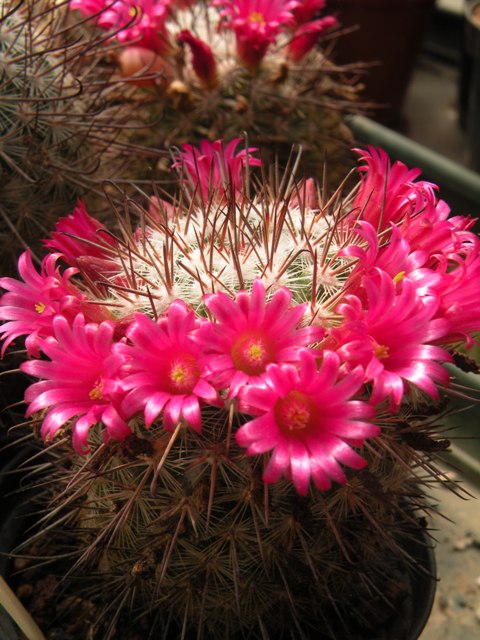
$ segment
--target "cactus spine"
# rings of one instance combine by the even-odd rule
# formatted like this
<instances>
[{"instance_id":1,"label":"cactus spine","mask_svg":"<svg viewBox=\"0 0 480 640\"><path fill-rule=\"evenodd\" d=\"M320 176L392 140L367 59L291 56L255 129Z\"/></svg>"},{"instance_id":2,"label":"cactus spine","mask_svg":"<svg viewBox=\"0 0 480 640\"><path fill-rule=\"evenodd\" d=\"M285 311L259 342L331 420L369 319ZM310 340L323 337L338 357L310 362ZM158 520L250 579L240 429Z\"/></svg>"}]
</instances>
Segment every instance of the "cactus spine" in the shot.
<instances>
[{"instance_id":1,"label":"cactus spine","mask_svg":"<svg viewBox=\"0 0 480 640\"><path fill-rule=\"evenodd\" d=\"M38 241L59 217L72 208L77 197L89 191L100 192L102 180L119 177L127 156L128 141L123 129L131 118L128 102L131 91L127 88L119 94L118 85L111 81L112 73L105 61L107 50L103 41L87 34L82 25L76 25L69 20L68 3L49 0L4 0L0 8L0 239L2 246L2 274L12 270L18 251L28 246L38 250Z\"/></svg>"}]
</instances>

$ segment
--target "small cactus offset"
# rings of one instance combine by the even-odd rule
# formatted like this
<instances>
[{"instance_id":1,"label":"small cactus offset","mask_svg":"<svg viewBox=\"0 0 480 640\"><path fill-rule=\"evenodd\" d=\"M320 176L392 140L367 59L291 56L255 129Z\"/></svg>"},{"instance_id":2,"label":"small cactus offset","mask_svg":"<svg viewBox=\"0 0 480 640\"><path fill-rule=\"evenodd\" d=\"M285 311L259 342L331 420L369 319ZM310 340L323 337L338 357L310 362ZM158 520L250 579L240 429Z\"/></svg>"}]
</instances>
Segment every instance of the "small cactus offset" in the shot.
<instances>
[{"instance_id":1,"label":"small cactus offset","mask_svg":"<svg viewBox=\"0 0 480 640\"><path fill-rule=\"evenodd\" d=\"M201 139L232 139L246 132L253 144L262 146L263 152L279 158L284 167L293 143L303 147L302 167L309 173L321 171L327 156L330 168L337 167L336 179L344 174L352 138L343 121L343 114L360 110L358 95L361 64L340 68L329 59L328 50L333 44L336 18L324 14L325 0L294 1L210 0L135 2L128 0L85 2L81 0L71 0L70 5L75 14L90 20L122 46L118 51L118 65L127 82L136 82L145 88L143 96L149 96L149 111L158 123L150 139L158 149L188 143L199 144ZM157 99L150 101L152 89Z\"/></svg>"},{"instance_id":2,"label":"small cactus offset","mask_svg":"<svg viewBox=\"0 0 480 640\"><path fill-rule=\"evenodd\" d=\"M119 177L121 168L133 150L128 148L125 126L131 127L131 111L128 107L130 88L123 90L119 101L118 83L111 81L112 72L103 61L106 54L104 38L96 38L71 21L67 3L50 0L4 0L0 6L0 238L2 248L2 272L13 270L19 251L29 246L38 251L35 241L44 236L66 206L73 206L78 196L90 191L101 192L101 180Z\"/></svg>"},{"instance_id":3,"label":"small cactus offset","mask_svg":"<svg viewBox=\"0 0 480 640\"><path fill-rule=\"evenodd\" d=\"M78 619L78 596L94 608L77 637L112 638L321 638L376 638L406 597L401 588L414 564L422 514L428 513L427 487L434 481L447 481L435 465L435 453L448 447L437 417L445 410L443 397L450 380L444 364L480 327L478 239L468 218L453 217L431 184L418 180L419 172L391 162L383 151L371 148L360 154L359 180L351 192L324 193L323 181L297 180L289 173L269 181L253 147L238 152L238 140L190 146L175 158L180 190L176 199L151 198L143 207L131 200L116 212L122 233L117 237L88 214L83 203L58 223L45 244L50 251L37 271L27 250L19 259L20 280L1 277L0 320L4 350L23 336L28 356L20 370L36 379L26 390L27 418L49 446L38 494L49 494L38 532L30 542L30 555L57 556L64 576L57 588L71 595L69 619Z\"/></svg>"}]
</instances>

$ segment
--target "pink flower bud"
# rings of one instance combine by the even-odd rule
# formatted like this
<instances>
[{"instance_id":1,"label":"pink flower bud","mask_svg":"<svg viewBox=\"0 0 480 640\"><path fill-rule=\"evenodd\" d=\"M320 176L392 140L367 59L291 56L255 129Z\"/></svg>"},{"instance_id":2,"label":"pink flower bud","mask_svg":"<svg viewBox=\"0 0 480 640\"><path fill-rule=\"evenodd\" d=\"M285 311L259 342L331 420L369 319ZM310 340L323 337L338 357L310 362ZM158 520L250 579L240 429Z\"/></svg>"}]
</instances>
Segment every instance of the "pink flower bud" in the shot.
<instances>
[{"instance_id":1,"label":"pink flower bud","mask_svg":"<svg viewBox=\"0 0 480 640\"><path fill-rule=\"evenodd\" d=\"M291 59L295 62L299 62L310 52L323 36L327 30L337 24L337 20L332 16L326 16L325 18L319 19L305 24L301 26L294 32L292 40L289 46L289 54Z\"/></svg>"},{"instance_id":2,"label":"pink flower bud","mask_svg":"<svg viewBox=\"0 0 480 640\"><path fill-rule=\"evenodd\" d=\"M200 39L195 37L187 30L183 30L177 37L177 42L185 44L189 47L192 54L192 65L195 72L201 82L209 88L213 88L217 83L216 62L211 49L205 42Z\"/></svg>"},{"instance_id":3,"label":"pink flower bud","mask_svg":"<svg viewBox=\"0 0 480 640\"><path fill-rule=\"evenodd\" d=\"M326 0L303 0L303 2L299 2L296 7L292 11L296 25L299 26L312 20L325 8Z\"/></svg>"}]
</instances>

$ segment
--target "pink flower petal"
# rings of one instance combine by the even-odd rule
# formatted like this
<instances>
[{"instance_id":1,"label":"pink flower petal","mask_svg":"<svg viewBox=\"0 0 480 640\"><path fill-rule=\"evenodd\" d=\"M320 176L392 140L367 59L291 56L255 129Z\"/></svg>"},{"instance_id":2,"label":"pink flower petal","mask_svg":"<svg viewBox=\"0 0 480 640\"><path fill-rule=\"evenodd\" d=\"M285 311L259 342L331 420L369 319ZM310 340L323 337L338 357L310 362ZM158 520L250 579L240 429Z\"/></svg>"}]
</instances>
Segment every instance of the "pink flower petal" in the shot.
<instances>
[{"instance_id":1,"label":"pink flower petal","mask_svg":"<svg viewBox=\"0 0 480 640\"><path fill-rule=\"evenodd\" d=\"M161 392L157 392L150 396L149 396L147 401L145 405L145 410L144 414L145 418L145 423L147 427L150 427L154 420L157 418L164 408L166 404L170 399L169 393Z\"/></svg>"}]
</instances>

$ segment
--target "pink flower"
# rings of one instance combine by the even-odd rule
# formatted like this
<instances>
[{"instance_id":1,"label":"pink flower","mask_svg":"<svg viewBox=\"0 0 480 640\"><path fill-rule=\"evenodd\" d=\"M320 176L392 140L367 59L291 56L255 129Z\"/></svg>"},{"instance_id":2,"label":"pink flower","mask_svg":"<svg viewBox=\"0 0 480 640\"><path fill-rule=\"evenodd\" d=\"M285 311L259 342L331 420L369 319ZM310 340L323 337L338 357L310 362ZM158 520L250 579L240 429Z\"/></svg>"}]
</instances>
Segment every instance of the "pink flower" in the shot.
<instances>
[{"instance_id":1,"label":"pink flower","mask_svg":"<svg viewBox=\"0 0 480 640\"><path fill-rule=\"evenodd\" d=\"M337 25L337 20L332 16L325 16L325 17L312 21L302 25L295 30L288 48L290 58L295 62L299 62L313 49L328 30Z\"/></svg>"},{"instance_id":2,"label":"pink flower","mask_svg":"<svg viewBox=\"0 0 480 640\"><path fill-rule=\"evenodd\" d=\"M407 240L396 225L392 225L389 241L385 243L381 240L373 226L365 221L359 221L355 230L358 235L365 239L367 244L366 248L360 244L352 244L341 250L339 254L359 258L359 263L350 275L344 289L356 295L362 295L360 290L362 286L363 279L377 269L384 271L396 282L401 281L405 276L414 282L419 296L430 295L434 292L441 279L441 275L432 268L425 266L431 263L429 254L422 249L412 250Z\"/></svg>"},{"instance_id":3,"label":"pink flower","mask_svg":"<svg viewBox=\"0 0 480 640\"><path fill-rule=\"evenodd\" d=\"M42 342L42 351L51 361L31 360L20 364L21 370L42 380L33 384L26 390L25 399L28 404L27 417L37 412L49 409L42 423L41 434L45 440L51 440L66 423L75 417L72 426L74 447L77 452L85 454L88 450L87 438L90 427L100 421L107 427L107 435L119 440L132 433L118 408L123 394L119 382L120 369L124 362L122 356L112 353L114 326L111 322L86 324L83 315L78 314L70 325L66 318L57 315L53 320L53 335Z\"/></svg>"},{"instance_id":4,"label":"pink flower","mask_svg":"<svg viewBox=\"0 0 480 640\"><path fill-rule=\"evenodd\" d=\"M416 181L421 173L419 169L410 170L401 162L392 163L383 150L369 147L367 151L356 150L362 154L360 160L366 162L358 168L362 175L361 185L346 221L350 224L360 221L365 221L372 225L376 233L382 232L383 245L389 240L388 230L393 224L409 244L411 251L422 251L427 257L427 266L431 266L438 256L451 257L458 252L462 252L465 245L476 243L476 236L468 230L473 226L474 221L463 216L449 217L450 210L447 204L437 196L438 187L434 184L423 181Z\"/></svg>"},{"instance_id":5,"label":"pink flower","mask_svg":"<svg viewBox=\"0 0 480 640\"><path fill-rule=\"evenodd\" d=\"M274 43L277 36L286 25L292 25L294 21L293 10L298 6L299 2L295 0L218 0L213 4L222 8L221 17L225 26L235 32L238 56L248 68L255 70L265 55L270 44Z\"/></svg>"},{"instance_id":6,"label":"pink flower","mask_svg":"<svg viewBox=\"0 0 480 640\"><path fill-rule=\"evenodd\" d=\"M103 224L88 214L84 201L80 200L73 213L60 219L56 224L56 231L52 232L49 239L44 240L45 246L51 251L60 251L63 259L70 265L78 268L82 275L94 282L104 281L107 285L109 280L117 277L124 271L121 262L117 259L118 247L117 240L111 235Z\"/></svg>"},{"instance_id":7,"label":"pink flower","mask_svg":"<svg viewBox=\"0 0 480 640\"><path fill-rule=\"evenodd\" d=\"M40 272L37 272L33 264L29 250L20 256L18 264L19 273L24 282L8 277L0 278L0 286L7 290L0 299L0 320L8 321L0 327L1 339L5 341L2 350L2 356L10 343L20 336L26 335L25 344L29 355L38 356L41 339L52 335L52 322L55 315L61 314L71 320L83 307L93 315L100 313L98 306L86 304L86 296L82 293L70 282L70 278L78 271L71 267L62 274L56 264L61 256L57 254L48 255L42 260Z\"/></svg>"},{"instance_id":8,"label":"pink flower","mask_svg":"<svg viewBox=\"0 0 480 640\"><path fill-rule=\"evenodd\" d=\"M447 219L448 212L440 206L436 211L426 210L413 219L391 226L390 235L383 233L381 239L371 224L365 221L358 221L356 231L367 243L366 247L359 242L343 248L340 254L358 258L359 262L345 284L345 289L365 302L364 280L373 275L379 269L388 274L395 283L407 278L415 287L417 296L421 299L433 296L439 304L434 318L444 318L444 334L438 333L435 342L444 343L462 340L472 343L471 336L480 329L480 306L476 292L480 286L480 244L478 238L469 229L472 223L470 219L459 216ZM413 250L410 242L417 246Z\"/></svg>"},{"instance_id":9,"label":"pink flower","mask_svg":"<svg viewBox=\"0 0 480 640\"><path fill-rule=\"evenodd\" d=\"M145 423L147 427L163 412L163 427L172 431L181 418L198 432L201 428L200 402L219 405L218 393L203 377L205 358L200 347L191 337L192 332L198 328L200 322L181 300L171 303L166 316L156 322L143 314L136 314L133 322L127 330L126 334L132 345L118 344L118 352L129 359L129 372L122 383L124 390L128 392L121 407L129 417L144 409Z\"/></svg>"},{"instance_id":10,"label":"pink flower","mask_svg":"<svg viewBox=\"0 0 480 640\"><path fill-rule=\"evenodd\" d=\"M70 0L69 6L71 10L77 10L81 12L85 16L89 16L100 12L109 4L114 4L116 0L110 1L110 3L106 0Z\"/></svg>"},{"instance_id":11,"label":"pink flower","mask_svg":"<svg viewBox=\"0 0 480 640\"><path fill-rule=\"evenodd\" d=\"M228 398L238 396L245 384L264 384L267 377L267 366L272 363L297 362L299 355L299 349L321 340L325 331L320 327L309 327L298 328L306 309L306 304L290 306L292 295L287 288L278 289L267 303L265 287L261 280L257 279L253 283L251 295L245 292L238 293L235 301L222 292L205 296L205 303L210 312L215 316L217 322L203 324L197 334L197 338L205 347L207 353L211 354L207 367L208 374L217 388L229 389Z\"/></svg>"},{"instance_id":12,"label":"pink flower","mask_svg":"<svg viewBox=\"0 0 480 640\"><path fill-rule=\"evenodd\" d=\"M434 204L436 200L435 191L437 187L429 182L414 182L421 172L417 169L409 169L402 163L398 161L391 164L389 157L383 150L368 146L368 151L357 150L361 155L360 160L366 162L358 168L362 175L362 183L353 203L350 220L354 222L358 219L365 220L371 224L376 230L381 231L389 227L390 223L398 223L403 220L411 218L424 210L425 206Z\"/></svg>"},{"instance_id":13,"label":"pink flower","mask_svg":"<svg viewBox=\"0 0 480 640\"><path fill-rule=\"evenodd\" d=\"M395 283L388 274L378 269L365 279L366 302L364 308L358 296L350 296L337 309L345 318L339 329L333 329L332 334L337 340L337 352L349 367L360 365L365 369L365 381L372 381L373 387L370 402L376 404L389 397L392 411L398 408L409 383L421 389L432 398L438 399L437 382L447 387L449 380L448 371L438 362L449 362L452 358L447 351L431 344L444 334L449 324L442 318L434 318L440 301L433 296L418 298L414 282L407 278Z\"/></svg>"},{"instance_id":14,"label":"pink flower","mask_svg":"<svg viewBox=\"0 0 480 640\"><path fill-rule=\"evenodd\" d=\"M211 88L215 86L217 82L217 75L216 62L211 49L209 45L200 39L195 37L187 30L183 30L176 38L177 42L186 44L190 49L192 56L192 65L195 72L199 79L206 87Z\"/></svg>"},{"instance_id":15,"label":"pink flower","mask_svg":"<svg viewBox=\"0 0 480 640\"><path fill-rule=\"evenodd\" d=\"M442 200L437 200L432 193L432 198L424 202L423 208L418 215L404 220L400 228L402 233L413 249L418 249L427 252L429 256L435 258L441 255L447 258L463 252L465 245L474 245L477 241L477 235L469 231L475 221L463 216L448 217L450 213L450 207Z\"/></svg>"},{"instance_id":16,"label":"pink flower","mask_svg":"<svg viewBox=\"0 0 480 640\"><path fill-rule=\"evenodd\" d=\"M116 240L109 234L107 228L100 222L88 214L84 200L79 200L75 209L71 214L60 219L55 226L56 231L52 232L49 239L44 240L44 245L51 251L60 252L67 263L73 266L78 266L78 257L89 256L103 260L107 260L116 254L111 250L117 245Z\"/></svg>"},{"instance_id":17,"label":"pink flower","mask_svg":"<svg viewBox=\"0 0 480 640\"><path fill-rule=\"evenodd\" d=\"M161 54L167 49L165 23L168 13L169 0L70 0L70 8L73 10L77 9L86 17L92 16L100 27L108 31L114 31L114 37L121 43L132 43Z\"/></svg>"},{"instance_id":18,"label":"pink flower","mask_svg":"<svg viewBox=\"0 0 480 640\"><path fill-rule=\"evenodd\" d=\"M444 318L448 323L445 335L441 337L441 342L445 343L466 339L468 344L473 344L470 335L480 332L480 245L478 241L473 245L469 247L464 256L459 256L456 264L451 262L443 261L441 265L442 269L441 279L437 289L440 300L439 308L437 314L440 318Z\"/></svg>"},{"instance_id":19,"label":"pink flower","mask_svg":"<svg viewBox=\"0 0 480 640\"><path fill-rule=\"evenodd\" d=\"M271 457L263 475L264 482L275 483L284 475L291 480L300 494L306 495L311 477L318 490L329 490L332 480L344 485L348 481L338 462L354 469L361 469L367 462L351 448L360 445L367 439L379 435L379 427L364 421L373 417L375 411L364 402L351 399L361 386L364 373L359 367L339 381L339 357L331 351L324 351L321 368L317 368L316 359L305 350L299 350L299 367L291 365L268 365L268 387L251 387L245 390L245 398L248 404L256 410L257 417L240 427L236 434L236 439L239 445L247 448L247 455L258 455L272 450Z\"/></svg>"},{"instance_id":20,"label":"pink flower","mask_svg":"<svg viewBox=\"0 0 480 640\"><path fill-rule=\"evenodd\" d=\"M201 140L199 149L190 144L184 144L179 154L179 158L172 166L178 169L184 177L184 182L194 193L199 191L204 203L208 201L211 194L218 198L222 197L229 186L233 186L236 190L241 190L243 183L243 173L247 162L250 167L261 166L261 161L252 155L258 149L254 148L243 149L236 153L236 149L242 138L236 138L224 145L222 140L218 140L213 143L207 140Z\"/></svg>"}]
</instances>

